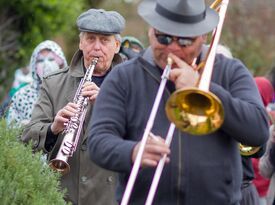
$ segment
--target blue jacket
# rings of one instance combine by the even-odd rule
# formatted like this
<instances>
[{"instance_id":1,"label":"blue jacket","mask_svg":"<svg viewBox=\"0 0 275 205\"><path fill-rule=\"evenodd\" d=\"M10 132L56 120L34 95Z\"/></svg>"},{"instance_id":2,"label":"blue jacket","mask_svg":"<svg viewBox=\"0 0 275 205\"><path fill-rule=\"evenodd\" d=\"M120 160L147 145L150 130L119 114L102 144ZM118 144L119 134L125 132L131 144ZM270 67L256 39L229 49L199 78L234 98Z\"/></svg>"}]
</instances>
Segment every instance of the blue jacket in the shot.
<instances>
[{"instance_id":1,"label":"blue jacket","mask_svg":"<svg viewBox=\"0 0 275 205\"><path fill-rule=\"evenodd\" d=\"M238 204L241 197L242 168L238 142L252 146L262 145L268 138L268 123L266 113L255 83L247 68L237 59L229 59L221 55L216 55L210 90L222 101L225 113L224 123L219 130L211 134L203 136L193 136L176 129L171 145L170 163L165 165L154 200L154 204L163 205L171 204L192 205L221 205ZM161 71L152 61L152 51L149 47L142 56L121 64L112 70L103 83L92 114L92 126L89 132L88 146L91 159L101 166L105 168L120 172L119 177L119 185L117 191L117 199L121 200L132 167L131 154L136 143L141 140L159 85L161 77ZM130 200L130 204L144 204L152 179L155 168L144 168L139 171ZM170 91L166 88L160 104L152 132L165 138L170 123L166 117L165 104L170 95Z\"/></svg>"}]
</instances>

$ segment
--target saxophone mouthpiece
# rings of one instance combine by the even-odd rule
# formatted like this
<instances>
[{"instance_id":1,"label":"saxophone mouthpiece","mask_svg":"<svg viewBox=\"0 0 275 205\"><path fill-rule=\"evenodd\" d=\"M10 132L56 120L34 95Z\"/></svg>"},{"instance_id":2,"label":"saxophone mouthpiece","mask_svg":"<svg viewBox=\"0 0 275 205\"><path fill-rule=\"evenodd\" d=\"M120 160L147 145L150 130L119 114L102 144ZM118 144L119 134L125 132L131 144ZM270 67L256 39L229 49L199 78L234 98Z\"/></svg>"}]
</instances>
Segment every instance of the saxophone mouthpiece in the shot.
<instances>
[{"instance_id":1,"label":"saxophone mouthpiece","mask_svg":"<svg viewBox=\"0 0 275 205\"><path fill-rule=\"evenodd\" d=\"M99 59L99 57L94 57L92 60L92 64L97 63L97 62Z\"/></svg>"}]
</instances>

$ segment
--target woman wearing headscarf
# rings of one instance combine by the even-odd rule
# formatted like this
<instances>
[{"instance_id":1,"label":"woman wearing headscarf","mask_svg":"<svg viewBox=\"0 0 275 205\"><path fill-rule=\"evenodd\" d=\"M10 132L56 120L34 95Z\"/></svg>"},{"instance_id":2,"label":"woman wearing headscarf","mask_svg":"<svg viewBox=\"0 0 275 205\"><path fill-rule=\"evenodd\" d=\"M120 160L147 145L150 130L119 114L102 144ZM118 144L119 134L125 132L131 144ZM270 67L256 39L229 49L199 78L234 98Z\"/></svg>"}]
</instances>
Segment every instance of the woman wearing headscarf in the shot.
<instances>
[{"instance_id":1,"label":"woman wearing headscarf","mask_svg":"<svg viewBox=\"0 0 275 205\"><path fill-rule=\"evenodd\" d=\"M31 84L25 86L16 92L14 96L12 97L10 106L7 117L7 122L10 126L12 122L16 126L22 126L28 123L31 118L31 114L34 106L38 98L40 87L43 77L52 72L67 66L67 62L65 58L64 54L60 46L56 42L49 40L47 40L40 43L34 50L31 57L30 62L30 67L32 74L33 80Z\"/></svg>"}]
</instances>

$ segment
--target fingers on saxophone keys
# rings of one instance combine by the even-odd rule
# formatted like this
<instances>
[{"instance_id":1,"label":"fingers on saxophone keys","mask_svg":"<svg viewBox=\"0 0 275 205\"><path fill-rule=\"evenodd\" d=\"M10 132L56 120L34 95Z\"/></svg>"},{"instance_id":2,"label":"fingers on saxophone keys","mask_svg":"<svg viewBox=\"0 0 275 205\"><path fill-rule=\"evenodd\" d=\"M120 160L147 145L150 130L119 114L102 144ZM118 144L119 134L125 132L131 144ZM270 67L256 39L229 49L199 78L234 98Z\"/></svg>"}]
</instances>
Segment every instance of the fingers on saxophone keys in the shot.
<instances>
[{"instance_id":1,"label":"fingers on saxophone keys","mask_svg":"<svg viewBox=\"0 0 275 205\"><path fill-rule=\"evenodd\" d=\"M85 83L82 89L82 94L83 96L91 98L97 95L99 91L99 88L95 83L91 82L87 82L89 83Z\"/></svg>"},{"instance_id":2,"label":"fingers on saxophone keys","mask_svg":"<svg viewBox=\"0 0 275 205\"><path fill-rule=\"evenodd\" d=\"M76 112L77 114L78 105L74 103L68 103L65 107L60 110L60 116L66 118L71 117L75 115Z\"/></svg>"},{"instance_id":3,"label":"fingers on saxophone keys","mask_svg":"<svg viewBox=\"0 0 275 205\"><path fill-rule=\"evenodd\" d=\"M90 81L86 82L85 83L82 88L82 92L85 91L97 90L100 88L93 82L88 82Z\"/></svg>"}]
</instances>

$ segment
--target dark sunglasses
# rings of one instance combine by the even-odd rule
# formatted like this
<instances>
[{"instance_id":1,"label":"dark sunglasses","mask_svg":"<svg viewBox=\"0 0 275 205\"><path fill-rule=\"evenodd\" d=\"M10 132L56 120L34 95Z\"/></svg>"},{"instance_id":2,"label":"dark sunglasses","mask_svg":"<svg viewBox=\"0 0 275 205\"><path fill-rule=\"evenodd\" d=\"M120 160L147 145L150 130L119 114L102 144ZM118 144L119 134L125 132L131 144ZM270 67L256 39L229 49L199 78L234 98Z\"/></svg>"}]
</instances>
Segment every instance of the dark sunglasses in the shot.
<instances>
[{"instance_id":1,"label":"dark sunglasses","mask_svg":"<svg viewBox=\"0 0 275 205\"><path fill-rule=\"evenodd\" d=\"M191 46L196 39L197 38L183 37L177 37L165 34L157 33L155 31L155 35L158 42L163 45L168 45L172 43L174 39L178 44L178 45L182 47L186 47Z\"/></svg>"}]
</instances>

